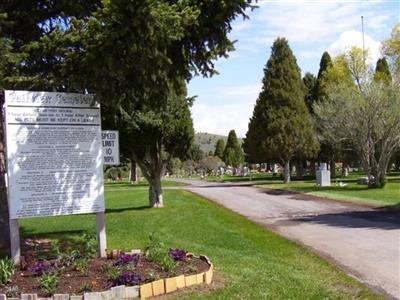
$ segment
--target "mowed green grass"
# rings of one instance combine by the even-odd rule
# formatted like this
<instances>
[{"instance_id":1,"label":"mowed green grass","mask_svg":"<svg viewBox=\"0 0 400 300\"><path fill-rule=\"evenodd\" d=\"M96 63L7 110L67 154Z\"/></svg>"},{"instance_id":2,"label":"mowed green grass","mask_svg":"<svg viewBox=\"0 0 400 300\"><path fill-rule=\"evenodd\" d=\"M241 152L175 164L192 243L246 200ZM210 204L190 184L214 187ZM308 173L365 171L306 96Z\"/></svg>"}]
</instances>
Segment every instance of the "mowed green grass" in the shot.
<instances>
[{"instance_id":1,"label":"mowed green grass","mask_svg":"<svg viewBox=\"0 0 400 300\"><path fill-rule=\"evenodd\" d=\"M133 189L139 187L146 188L150 186L146 180L141 180L137 182L133 183L128 180L124 180L114 181L105 180L104 183L105 190L118 189ZM162 182L162 186L165 187L185 186L187 184L180 182L179 182L172 180L167 179L163 179Z\"/></svg>"},{"instance_id":2,"label":"mowed green grass","mask_svg":"<svg viewBox=\"0 0 400 300\"><path fill-rule=\"evenodd\" d=\"M335 182L332 182L332 186L328 187L320 187L316 186L315 181L293 181L287 184L279 183L277 182L260 185L261 187L268 188L285 190L303 193L316 196L337 200L342 200L374 205L375 206L391 206L395 207L400 205L400 180L392 180L386 184L384 188L371 189L364 185L358 185L357 183L348 181L346 186L342 187L338 186Z\"/></svg>"},{"instance_id":3,"label":"mowed green grass","mask_svg":"<svg viewBox=\"0 0 400 300\"><path fill-rule=\"evenodd\" d=\"M198 254L208 255L213 262L223 284L221 288L213 288L208 292L198 294L194 292L178 295L176 299L381 299L381 296L375 294L355 280L346 275L331 264L300 246L283 238L244 218L184 190L165 190L165 209L147 209L147 190L138 189L130 191L122 191L106 192L106 213L107 238L109 250L117 248L127 250L144 247L150 233L155 232L168 247L179 247ZM85 232L95 233L95 215L76 215L62 217L27 219L21 222L23 236L61 239L75 237Z\"/></svg>"},{"instance_id":4,"label":"mowed green grass","mask_svg":"<svg viewBox=\"0 0 400 300\"><path fill-rule=\"evenodd\" d=\"M314 178L300 181L295 178L288 184L283 184L283 179L279 176L274 176L270 173L259 173L252 176L252 178L248 177L234 176L225 175L222 177L215 176L206 178L209 181L236 182L249 181L253 180L260 187L274 189L278 189L302 193L321 197L336 200L355 202L365 204L381 207L382 206L391 206L397 209L400 205L400 172L392 172L387 175L388 182L383 189L371 189L364 185L358 185L356 182L358 177L367 176L363 172L352 172L346 177L333 179L330 187L318 187ZM342 188L336 184L341 181L347 185Z\"/></svg>"}]
</instances>

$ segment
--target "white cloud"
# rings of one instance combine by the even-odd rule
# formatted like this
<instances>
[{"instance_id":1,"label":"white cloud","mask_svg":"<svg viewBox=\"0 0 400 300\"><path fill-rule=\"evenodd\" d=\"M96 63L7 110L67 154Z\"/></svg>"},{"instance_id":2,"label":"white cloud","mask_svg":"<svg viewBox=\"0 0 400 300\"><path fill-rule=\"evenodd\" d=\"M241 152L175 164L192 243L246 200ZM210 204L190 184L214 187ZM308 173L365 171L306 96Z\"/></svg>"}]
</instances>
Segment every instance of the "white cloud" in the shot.
<instances>
[{"instance_id":1,"label":"white cloud","mask_svg":"<svg viewBox=\"0 0 400 300\"><path fill-rule=\"evenodd\" d=\"M346 31L342 33L338 39L330 45L328 50L331 55L335 56L339 54L349 50L351 47L355 46L361 48L363 47L362 38L362 33L354 30L349 30L351 31ZM365 47L368 51L368 63L374 65L378 59L381 55L380 52L380 48L381 44L369 36L369 35L364 34Z\"/></svg>"},{"instance_id":2,"label":"white cloud","mask_svg":"<svg viewBox=\"0 0 400 300\"><path fill-rule=\"evenodd\" d=\"M261 82L260 84L253 84L234 86L226 86L222 87L217 90L217 95L225 97L238 97L239 95L240 99L238 100L243 100L247 101L247 99L251 99L253 100L257 98L259 93L260 93L262 86Z\"/></svg>"},{"instance_id":3,"label":"white cloud","mask_svg":"<svg viewBox=\"0 0 400 300\"><path fill-rule=\"evenodd\" d=\"M381 9L381 1L299 1L259 1L260 8L250 14L251 30L242 30L237 32L233 32L233 37L236 38L248 48L252 45L257 47L270 45L275 38L279 36L287 38L290 43L296 43L305 45L308 49L310 44L325 44L329 45L340 33L350 30L359 30L361 26L361 15L365 16L364 17L367 30L389 28L388 20L393 12ZM245 24L250 21L244 21Z\"/></svg>"},{"instance_id":4,"label":"white cloud","mask_svg":"<svg viewBox=\"0 0 400 300\"><path fill-rule=\"evenodd\" d=\"M244 137L247 131L249 119L252 116L254 105L263 85L261 84L255 84L224 86L216 89L212 89L209 93L200 95L196 100L191 110L196 132L206 132L224 135L227 135L230 130L234 128L239 137ZM210 99L214 99L217 101L206 101Z\"/></svg>"},{"instance_id":5,"label":"white cloud","mask_svg":"<svg viewBox=\"0 0 400 300\"><path fill-rule=\"evenodd\" d=\"M398 20L398 12L390 10L392 6L385 6L386 0L373 0L304 0L259 0L257 5L261 7L249 13L250 20L239 20L235 21L230 37L238 42L235 46L237 51L233 52L231 58L224 60L218 60L217 65L221 72L220 78L206 80L217 80L212 84L206 81L201 86L196 80L192 93L199 96L192 108L194 123L196 131L215 133L226 135L231 129L235 129L242 138L246 133L249 119L252 114L255 102L261 89L259 81L273 41L279 36L287 38L302 69L314 72L318 70L318 64L323 51L328 50L333 56L345 50L352 45L362 47L361 30L361 15L364 16L366 33L365 38L366 47L370 48L371 60L376 60L379 55L379 40L387 37L393 24L393 20ZM223 86L217 83L223 82Z\"/></svg>"},{"instance_id":6,"label":"white cloud","mask_svg":"<svg viewBox=\"0 0 400 300\"><path fill-rule=\"evenodd\" d=\"M230 130L234 129L239 137L244 137L247 131L249 119L252 114L254 105L247 103L239 103L228 105L209 105L198 102L193 105L192 110L192 116L194 120L195 132L205 132L223 135L227 135Z\"/></svg>"}]
</instances>

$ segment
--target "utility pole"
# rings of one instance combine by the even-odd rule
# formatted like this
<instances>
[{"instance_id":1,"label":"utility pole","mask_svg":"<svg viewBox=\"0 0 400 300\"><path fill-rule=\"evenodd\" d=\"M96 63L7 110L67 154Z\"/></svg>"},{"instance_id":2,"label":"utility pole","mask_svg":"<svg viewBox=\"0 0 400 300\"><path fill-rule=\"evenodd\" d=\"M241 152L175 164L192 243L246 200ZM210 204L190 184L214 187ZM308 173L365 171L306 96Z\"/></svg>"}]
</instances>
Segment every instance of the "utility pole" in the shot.
<instances>
[{"instance_id":1,"label":"utility pole","mask_svg":"<svg viewBox=\"0 0 400 300\"><path fill-rule=\"evenodd\" d=\"M364 70L365 68L365 47L364 32L364 18L365 17L361 16L361 20L362 32L362 46L363 56L363 60Z\"/></svg>"}]
</instances>

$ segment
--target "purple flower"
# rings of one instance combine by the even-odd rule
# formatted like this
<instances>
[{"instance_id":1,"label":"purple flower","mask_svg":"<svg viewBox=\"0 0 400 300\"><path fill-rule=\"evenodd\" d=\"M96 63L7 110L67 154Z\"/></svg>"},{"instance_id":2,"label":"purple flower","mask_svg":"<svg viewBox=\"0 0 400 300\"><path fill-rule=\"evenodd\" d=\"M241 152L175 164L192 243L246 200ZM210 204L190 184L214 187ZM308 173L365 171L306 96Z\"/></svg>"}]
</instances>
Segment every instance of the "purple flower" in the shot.
<instances>
[{"instance_id":1,"label":"purple flower","mask_svg":"<svg viewBox=\"0 0 400 300\"><path fill-rule=\"evenodd\" d=\"M139 260L140 256L139 254L125 254L123 253L119 255L119 256L114 264L114 265L119 266L127 264L132 264L135 266L136 266Z\"/></svg>"},{"instance_id":2,"label":"purple flower","mask_svg":"<svg viewBox=\"0 0 400 300\"><path fill-rule=\"evenodd\" d=\"M53 271L58 268L58 266L57 262L50 263L46 261L39 261L32 266L28 268L28 271L40 276L45 273L49 273Z\"/></svg>"},{"instance_id":3,"label":"purple flower","mask_svg":"<svg viewBox=\"0 0 400 300\"><path fill-rule=\"evenodd\" d=\"M117 286L122 285L133 286L138 285L143 282L143 280L141 276L135 273L131 272L121 272L118 277L111 282L111 286Z\"/></svg>"},{"instance_id":4,"label":"purple flower","mask_svg":"<svg viewBox=\"0 0 400 300\"><path fill-rule=\"evenodd\" d=\"M186 260L186 256L187 252L185 250L181 249L170 249L168 254L170 257L176 261L184 261Z\"/></svg>"}]
</instances>

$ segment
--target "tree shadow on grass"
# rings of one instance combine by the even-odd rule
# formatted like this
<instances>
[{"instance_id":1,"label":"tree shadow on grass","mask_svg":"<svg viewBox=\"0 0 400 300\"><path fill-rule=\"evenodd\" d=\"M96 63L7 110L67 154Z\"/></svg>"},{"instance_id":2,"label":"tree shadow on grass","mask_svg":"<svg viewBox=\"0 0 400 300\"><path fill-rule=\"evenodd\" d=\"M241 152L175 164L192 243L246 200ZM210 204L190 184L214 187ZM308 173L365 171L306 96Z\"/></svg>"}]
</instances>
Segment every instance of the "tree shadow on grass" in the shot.
<instances>
[{"instance_id":1,"label":"tree shadow on grass","mask_svg":"<svg viewBox=\"0 0 400 300\"><path fill-rule=\"evenodd\" d=\"M117 213L119 213L129 211L140 211L153 209L149 206L135 206L137 207L132 207L118 208L114 208L106 209L106 214Z\"/></svg>"},{"instance_id":2,"label":"tree shadow on grass","mask_svg":"<svg viewBox=\"0 0 400 300\"><path fill-rule=\"evenodd\" d=\"M307 186L296 188L296 190L288 190L284 187L283 186L281 190L279 187L275 188L268 188L268 186L262 188L263 192L267 194L274 195L287 195L298 194L316 192L343 191L363 191L368 189L369 188L363 186L361 187L354 187L350 186L342 187L337 186L323 187L311 186Z\"/></svg>"},{"instance_id":3,"label":"tree shadow on grass","mask_svg":"<svg viewBox=\"0 0 400 300\"><path fill-rule=\"evenodd\" d=\"M147 187L150 185L147 183L139 183L135 184L125 183L113 183L111 184L105 184L105 188L108 189L113 189L128 188L143 187Z\"/></svg>"},{"instance_id":4,"label":"tree shadow on grass","mask_svg":"<svg viewBox=\"0 0 400 300\"><path fill-rule=\"evenodd\" d=\"M60 239L60 237L64 240L73 240L73 236L77 237L82 235L85 233L90 233L85 230L81 229L73 230L64 230L56 231L42 232L38 233L34 231L23 226L21 226L20 229L20 233L21 237L26 238L37 238L56 239Z\"/></svg>"},{"instance_id":5,"label":"tree shadow on grass","mask_svg":"<svg viewBox=\"0 0 400 300\"><path fill-rule=\"evenodd\" d=\"M393 211L391 212L395 211L400 212L400 202L398 203L396 204L383 206L378 208L379 209L387 211ZM400 201L400 199L398 200Z\"/></svg>"}]
</instances>

